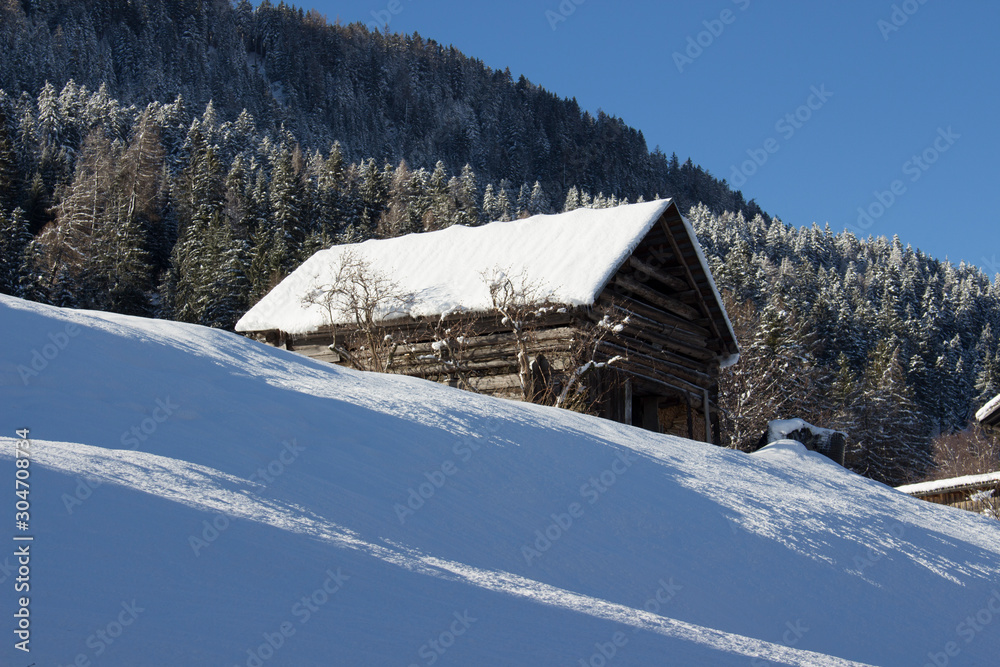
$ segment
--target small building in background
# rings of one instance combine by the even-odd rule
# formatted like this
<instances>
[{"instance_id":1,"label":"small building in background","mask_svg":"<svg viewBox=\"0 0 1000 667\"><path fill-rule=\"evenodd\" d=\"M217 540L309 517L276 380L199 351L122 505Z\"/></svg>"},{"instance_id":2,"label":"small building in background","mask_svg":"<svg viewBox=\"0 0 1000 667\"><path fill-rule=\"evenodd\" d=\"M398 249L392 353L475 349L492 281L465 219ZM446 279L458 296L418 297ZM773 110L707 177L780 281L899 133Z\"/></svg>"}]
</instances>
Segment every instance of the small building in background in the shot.
<instances>
[{"instance_id":1,"label":"small building in background","mask_svg":"<svg viewBox=\"0 0 1000 667\"><path fill-rule=\"evenodd\" d=\"M265 342L329 362L420 377L492 395L580 409L621 422L691 438L719 442L718 377L720 369L737 361L739 351L735 335L694 230L670 199L601 209L584 209L474 227L455 226L439 231L333 247L316 253L261 300L238 323L235 329Z\"/></svg>"},{"instance_id":2,"label":"small building in background","mask_svg":"<svg viewBox=\"0 0 1000 667\"><path fill-rule=\"evenodd\" d=\"M915 483L897 487L898 490L926 501L947 505L984 514L1000 520L1000 471L989 472ZM991 400L976 413L976 420L987 430L1000 431L1000 394Z\"/></svg>"},{"instance_id":3,"label":"small building in background","mask_svg":"<svg viewBox=\"0 0 1000 667\"><path fill-rule=\"evenodd\" d=\"M999 518L996 514L1000 507L1000 471L924 482L896 487L899 491L926 501L990 515Z\"/></svg>"},{"instance_id":4,"label":"small building in background","mask_svg":"<svg viewBox=\"0 0 1000 667\"><path fill-rule=\"evenodd\" d=\"M1000 394L991 400L976 413L976 419L985 427L1000 430Z\"/></svg>"}]
</instances>

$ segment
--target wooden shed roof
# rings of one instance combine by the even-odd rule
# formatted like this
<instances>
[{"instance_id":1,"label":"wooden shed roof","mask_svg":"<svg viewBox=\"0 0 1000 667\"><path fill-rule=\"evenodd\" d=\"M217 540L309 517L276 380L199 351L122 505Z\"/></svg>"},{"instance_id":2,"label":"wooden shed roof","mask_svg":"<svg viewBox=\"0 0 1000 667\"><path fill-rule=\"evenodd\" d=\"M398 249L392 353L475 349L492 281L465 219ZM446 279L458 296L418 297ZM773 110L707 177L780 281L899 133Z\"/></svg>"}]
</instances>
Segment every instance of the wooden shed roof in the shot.
<instances>
[{"instance_id":1,"label":"wooden shed roof","mask_svg":"<svg viewBox=\"0 0 1000 667\"><path fill-rule=\"evenodd\" d=\"M897 490L919 498L926 496L959 491L980 490L993 487L1000 483L1000 471L917 483L896 487Z\"/></svg>"},{"instance_id":2,"label":"wooden shed roof","mask_svg":"<svg viewBox=\"0 0 1000 667\"><path fill-rule=\"evenodd\" d=\"M1000 395L997 395L985 405L975 414L978 421L987 426L1000 426Z\"/></svg>"},{"instance_id":3,"label":"wooden shed roof","mask_svg":"<svg viewBox=\"0 0 1000 667\"><path fill-rule=\"evenodd\" d=\"M496 222L478 227L453 226L443 230L338 246L317 252L270 292L235 325L238 332L280 331L291 334L306 334L329 325L329 315L317 305L306 303L304 297L331 284L337 269L347 255L357 257L396 283L401 291L413 295L405 312L386 313L386 321L396 317L437 317L463 311L484 312L492 309L486 276L500 271L516 282L523 280L548 302L570 306L594 306L597 298L647 235L659 224L673 245L674 265L700 296L700 307L720 341L720 362L726 366L738 359L738 348L733 330L695 233L672 200L667 199L603 209L580 209L556 215L541 215L509 222ZM345 313L334 313L334 324L347 324L350 320Z\"/></svg>"}]
</instances>

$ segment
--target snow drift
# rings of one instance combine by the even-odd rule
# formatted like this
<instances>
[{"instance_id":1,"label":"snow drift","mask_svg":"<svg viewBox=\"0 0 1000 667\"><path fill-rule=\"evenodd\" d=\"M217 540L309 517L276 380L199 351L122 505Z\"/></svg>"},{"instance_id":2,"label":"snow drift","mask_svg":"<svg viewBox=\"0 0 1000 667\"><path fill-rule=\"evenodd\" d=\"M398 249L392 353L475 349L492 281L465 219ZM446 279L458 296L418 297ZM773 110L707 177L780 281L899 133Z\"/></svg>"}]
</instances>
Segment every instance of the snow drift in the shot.
<instances>
[{"instance_id":1,"label":"snow drift","mask_svg":"<svg viewBox=\"0 0 1000 667\"><path fill-rule=\"evenodd\" d=\"M52 308L0 296L2 422L0 485L7 490L7 547L0 556L3 615L1 662L12 665L431 665L845 665L993 665L1000 646L1000 525L977 515L925 503L851 473L793 442L777 442L751 456L563 411L483 397L409 378L351 372L251 342L233 334L183 324ZM19 428L30 428L31 537L30 593L15 593L14 460ZM30 595L31 654L13 648L19 595Z\"/></svg>"}]
</instances>

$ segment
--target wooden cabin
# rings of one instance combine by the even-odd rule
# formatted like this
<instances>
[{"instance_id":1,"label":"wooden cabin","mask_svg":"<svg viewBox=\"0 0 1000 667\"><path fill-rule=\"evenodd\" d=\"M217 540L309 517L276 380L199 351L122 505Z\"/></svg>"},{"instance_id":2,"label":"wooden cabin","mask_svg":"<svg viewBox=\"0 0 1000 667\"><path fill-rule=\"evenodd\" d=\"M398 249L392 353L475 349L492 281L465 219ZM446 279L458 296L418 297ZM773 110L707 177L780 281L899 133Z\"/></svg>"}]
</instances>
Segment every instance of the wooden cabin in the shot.
<instances>
[{"instance_id":1,"label":"wooden cabin","mask_svg":"<svg viewBox=\"0 0 1000 667\"><path fill-rule=\"evenodd\" d=\"M989 473L916 483L897 487L897 490L926 501L950 506L975 512L982 513L989 508L1000 509L997 502L1000 497L1000 472Z\"/></svg>"},{"instance_id":2,"label":"wooden cabin","mask_svg":"<svg viewBox=\"0 0 1000 667\"><path fill-rule=\"evenodd\" d=\"M269 293L242 318L235 329L267 343L330 362L411 375L488 394L581 409L613 420L695 439L718 442L717 381L720 368L736 362L739 351L733 330L692 227L670 199L605 209L584 209L474 227L455 226L438 231L335 247L318 252ZM358 292L390 295L384 302L359 304Z\"/></svg>"}]
</instances>

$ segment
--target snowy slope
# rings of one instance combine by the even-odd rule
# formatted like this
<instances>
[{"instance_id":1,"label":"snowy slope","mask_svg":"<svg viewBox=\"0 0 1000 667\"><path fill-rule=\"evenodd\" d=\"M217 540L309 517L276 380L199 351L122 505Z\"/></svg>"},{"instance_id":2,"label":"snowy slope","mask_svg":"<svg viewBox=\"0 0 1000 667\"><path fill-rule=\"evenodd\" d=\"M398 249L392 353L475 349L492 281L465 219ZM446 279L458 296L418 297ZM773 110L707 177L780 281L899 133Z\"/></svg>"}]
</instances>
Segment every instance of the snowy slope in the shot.
<instances>
[{"instance_id":1,"label":"snowy slope","mask_svg":"<svg viewBox=\"0 0 1000 667\"><path fill-rule=\"evenodd\" d=\"M0 487L8 490L0 570L0 664L9 665L480 665L846 665L995 664L1000 638L1000 524L969 513L935 506L856 476L792 443L776 443L750 456L562 411L483 397L409 378L363 374L329 366L218 331L180 324L50 308L0 296L2 434ZM14 430L30 427L34 457L31 469L31 655L14 651Z\"/></svg>"}]
</instances>

